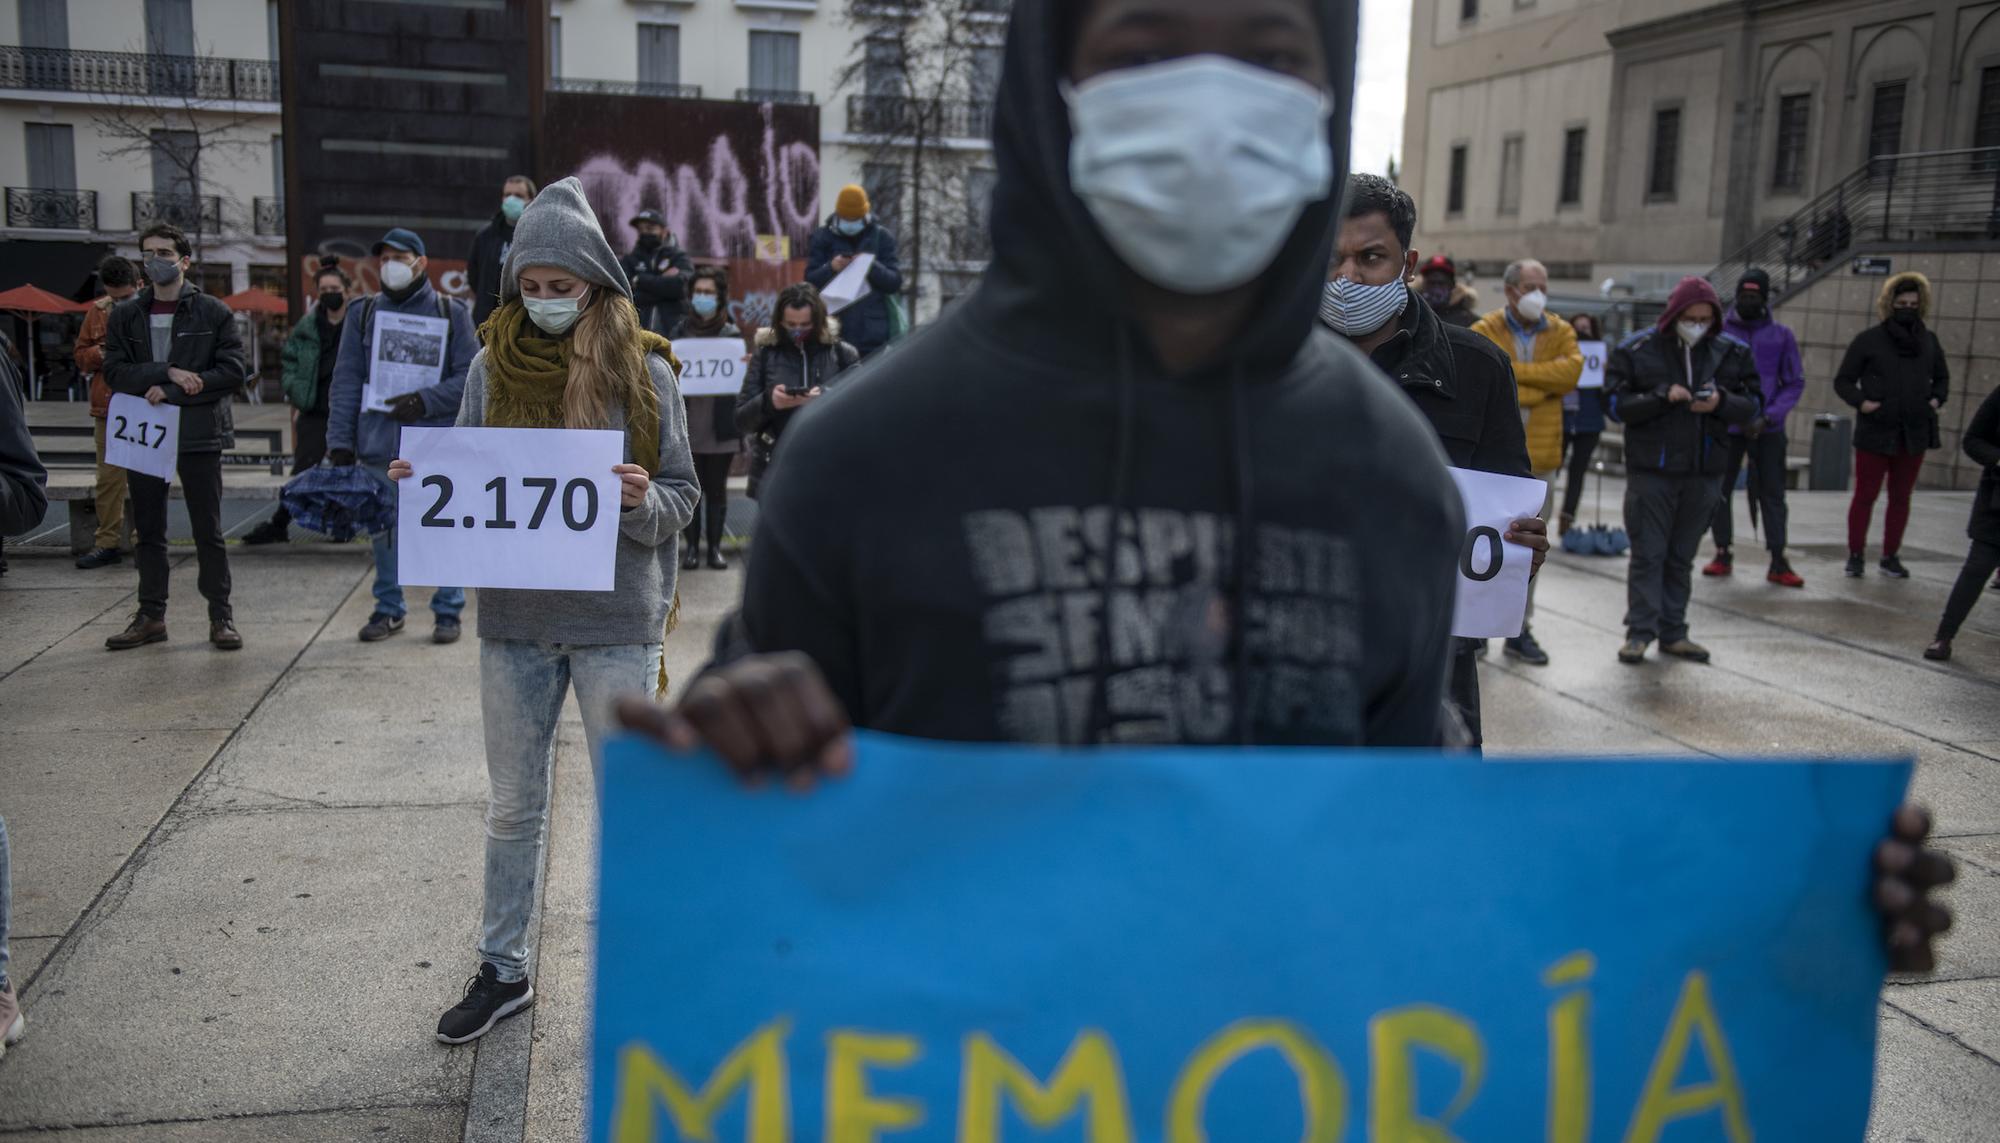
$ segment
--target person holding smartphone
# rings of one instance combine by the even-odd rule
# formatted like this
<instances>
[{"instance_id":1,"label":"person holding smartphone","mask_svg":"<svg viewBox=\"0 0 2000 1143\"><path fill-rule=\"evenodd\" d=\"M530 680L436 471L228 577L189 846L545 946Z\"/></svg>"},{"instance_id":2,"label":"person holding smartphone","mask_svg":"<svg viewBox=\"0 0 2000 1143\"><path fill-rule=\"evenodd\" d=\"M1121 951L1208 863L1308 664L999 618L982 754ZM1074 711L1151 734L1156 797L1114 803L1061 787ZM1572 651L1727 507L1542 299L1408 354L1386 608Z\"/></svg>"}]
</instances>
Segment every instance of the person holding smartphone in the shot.
<instances>
[{"instance_id":1,"label":"person holding smartphone","mask_svg":"<svg viewBox=\"0 0 2000 1143\"><path fill-rule=\"evenodd\" d=\"M777 442L796 411L819 398L838 375L860 363L860 352L840 339L839 320L830 316L816 287L804 282L785 287L774 302L775 324L757 331L755 350L736 403L735 423L752 444L748 495L757 498L765 474L773 460Z\"/></svg>"}]
</instances>

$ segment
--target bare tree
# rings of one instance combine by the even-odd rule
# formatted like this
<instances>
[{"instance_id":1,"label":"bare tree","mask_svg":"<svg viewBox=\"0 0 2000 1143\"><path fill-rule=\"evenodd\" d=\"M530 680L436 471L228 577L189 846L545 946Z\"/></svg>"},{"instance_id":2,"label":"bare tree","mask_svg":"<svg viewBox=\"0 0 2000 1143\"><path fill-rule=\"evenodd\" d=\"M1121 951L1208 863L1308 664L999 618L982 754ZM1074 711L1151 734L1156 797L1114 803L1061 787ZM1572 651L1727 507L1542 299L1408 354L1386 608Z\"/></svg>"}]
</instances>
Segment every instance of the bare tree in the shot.
<instances>
[{"instance_id":1,"label":"bare tree","mask_svg":"<svg viewBox=\"0 0 2000 1143\"><path fill-rule=\"evenodd\" d=\"M915 305L925 267L982 261L986 258L985 207L975 185L981 162L991 162L985 151L967 142L991 137L991 101L1008 6L1006 0L847 0L848 25L865 30L836 79L836 89L848 91L848 133L865 139L865 163L893 166L900 172L894 208L905 272L905 291Z\"/></svg>"}]
</instances>

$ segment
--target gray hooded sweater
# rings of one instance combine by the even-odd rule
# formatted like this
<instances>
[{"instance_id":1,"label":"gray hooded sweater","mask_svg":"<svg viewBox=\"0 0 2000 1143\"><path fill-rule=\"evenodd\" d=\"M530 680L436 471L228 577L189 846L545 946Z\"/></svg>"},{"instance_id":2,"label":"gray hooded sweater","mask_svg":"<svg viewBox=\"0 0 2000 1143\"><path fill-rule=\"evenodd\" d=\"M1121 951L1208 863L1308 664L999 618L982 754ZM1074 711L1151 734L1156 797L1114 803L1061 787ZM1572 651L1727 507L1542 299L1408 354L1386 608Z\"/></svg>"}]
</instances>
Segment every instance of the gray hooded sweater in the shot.
<instances>
[{"instance_id":1,"label":"gray hooded sweater","mask_svg":"<svg viewBox=\"0 0 2000 1143\"><path fill-rule=\"evenodd\" d=\"M613 592L479 589L477 633L481 638L590 645L659 643L676 586L678 536L692 517L700 494L686 433L683 403L670 365L658 354L649 354L645 362L660 399L659 464L643 504L622 511ZM519 271L527 266L552 266L571 272L599 289L610 289L630 299L630 284L602 233L576 179L572 176L543 189L521 215L503 271L502 304L517 297ZM484 426L487 353L483 348L469 367L457 423L461 427ZM624 430L624 413L617 409L607 429Z\"/></svg>"}]
</instances>

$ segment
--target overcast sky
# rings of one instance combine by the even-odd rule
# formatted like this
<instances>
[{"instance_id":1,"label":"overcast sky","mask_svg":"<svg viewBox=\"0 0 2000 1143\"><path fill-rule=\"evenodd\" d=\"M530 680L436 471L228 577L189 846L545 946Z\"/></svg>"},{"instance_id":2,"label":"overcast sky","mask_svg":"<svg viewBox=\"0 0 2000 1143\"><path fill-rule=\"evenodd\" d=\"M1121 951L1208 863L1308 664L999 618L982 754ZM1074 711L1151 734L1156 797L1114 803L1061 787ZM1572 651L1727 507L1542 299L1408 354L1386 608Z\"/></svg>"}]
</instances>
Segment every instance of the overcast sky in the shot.
<instances>
[{"instance_id":1,"label":"overcast sky","mask_svg":"<svg viewBox=\"0 0 2000 1143\"><path fill-rule=\"evenodd\" d=\"M1361 0L1357 82L1352 119L1351 169L1360 172L1386 173L1388 157L1401 151L1412 0Z\"/></svg>"}]
</instances>

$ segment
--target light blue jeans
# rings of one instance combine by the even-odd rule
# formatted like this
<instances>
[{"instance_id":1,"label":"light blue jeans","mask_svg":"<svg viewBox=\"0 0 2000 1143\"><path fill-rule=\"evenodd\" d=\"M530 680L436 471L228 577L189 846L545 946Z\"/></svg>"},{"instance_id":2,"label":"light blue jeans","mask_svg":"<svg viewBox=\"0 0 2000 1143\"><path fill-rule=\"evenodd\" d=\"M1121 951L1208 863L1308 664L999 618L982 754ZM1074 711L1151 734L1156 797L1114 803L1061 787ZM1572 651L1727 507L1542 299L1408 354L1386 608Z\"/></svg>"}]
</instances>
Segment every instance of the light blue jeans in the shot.
<instances>
[{"instance_id":1,"label":"light blue jeans","mask_svg":"<svg viewBox=\"0 0 2000 1143\"><path fill-rule=\"evenodd\" d=\"M483 925L479 953L505 983L521 980L528 974L530 955L528 931L542 859L557 726L569 686L575 686L597 786L599 748L613 725L612 701L621 694L654 692L661 644L582 645L481 639L481 693L490 793L486 824Z\"/></svg>"},{"instance_id":2,"label":"light blue jeans","mask_svg":"<svg viewBox=\"0 0 2000 1143\"><path fill-rule=\"evenodd\" d=\"M7 966L9 961L8 936L11 903L8 842L4 818L0 818L0 990L4 990L8 984Z\"/></svg>"},{"instance_id":3,"label":"light blue jeans","mask_svg":"<svg viewBox=\"0 0 2000 1143\"><path fill-rule=\"evenodd\" d=\"M375 612L400 618L406 616L407 608L398 575L398 557L395 543L397 530L392 528L371 536L376 575L373 588ZM435 588L430 606L437 617L457 619L465 607L465 590L461 587L440 587ZM396 484L387 476L387 463L361 462L361 466L391 491L393 497L396 493Z\"/></svg>"}]
</instances>

